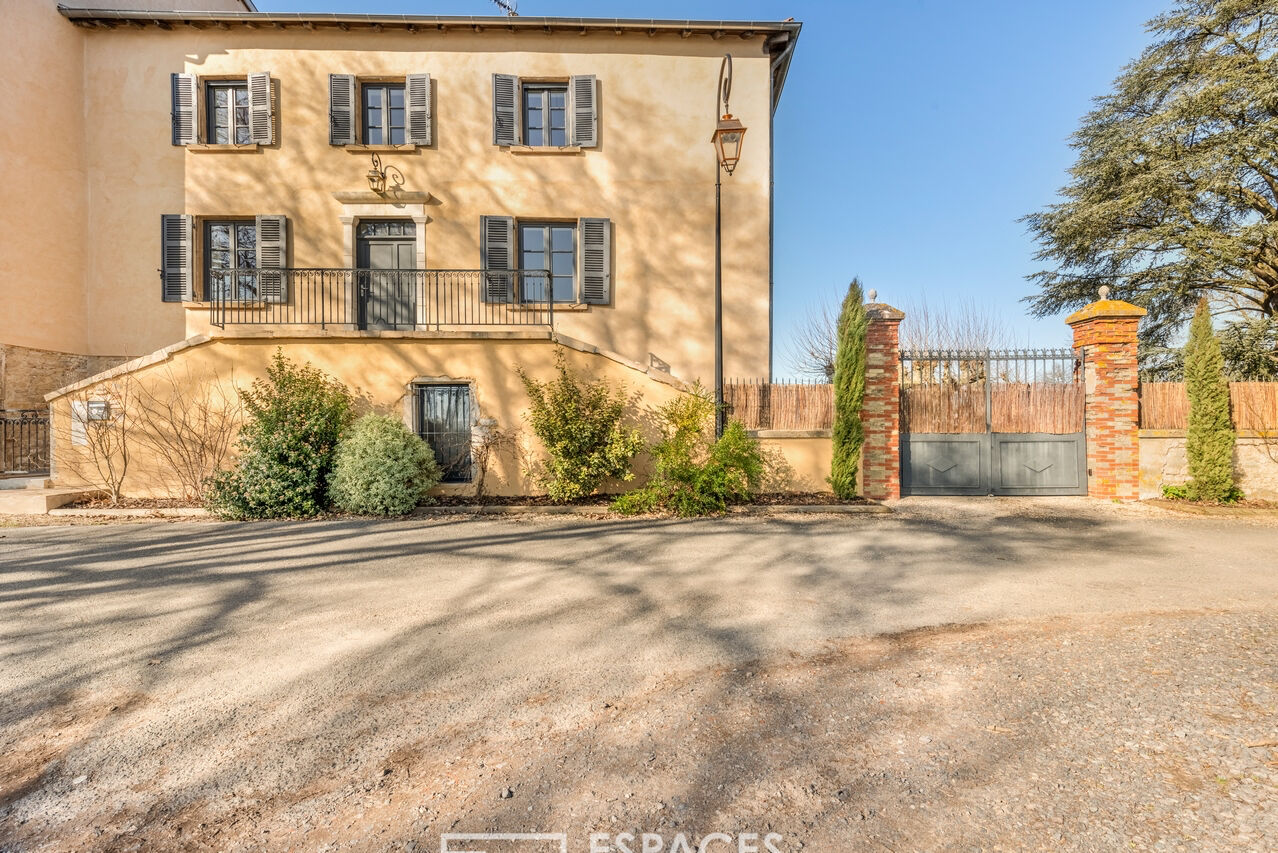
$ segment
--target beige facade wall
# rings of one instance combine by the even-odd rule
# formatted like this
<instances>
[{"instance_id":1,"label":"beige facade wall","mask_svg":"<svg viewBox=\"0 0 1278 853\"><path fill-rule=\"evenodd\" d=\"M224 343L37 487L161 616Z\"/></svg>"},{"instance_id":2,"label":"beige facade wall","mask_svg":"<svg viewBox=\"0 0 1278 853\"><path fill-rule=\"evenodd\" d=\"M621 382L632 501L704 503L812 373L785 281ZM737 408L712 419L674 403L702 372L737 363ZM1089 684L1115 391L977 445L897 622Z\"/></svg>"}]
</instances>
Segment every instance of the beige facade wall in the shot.
<instances>
[{"instance_id":1,"label":"beige facade wall","mask_svg":"<svg viewBox=\"0 0 1278 853\"><path fill-rule=\"evenodd\" d=\"M608 356L556 344L547 337L478 340L429 338L413 333L383 333L376 336L334 335L283 342L284 354L296 363L309 363L344 382L357 398L359 409L403 416L406 424L411 422L411 385L416 381L464 382L472 386L473 420L495 418L497 428L514 437L514 447L499 457L486 482L490 494L529 494L541 491L527 476L528 464L540 456L539 445L523 423L528 399L514 368L518 365L542 380L554 376L555 352L562 352L569 367L580 375L598 378L642 395L635 414L636 423L652 423L653 412L680 392L680 385L669 378ZM262 376L282 341L259 338L226 338L199 343L146 359L143 366L126 366L52 401L54 460L53 478L61 485L98 485L84 450L72 441L70 402L106 399L125 390L136 399L139 385L162 398L171 397L173 387L220 386L232 400L234 387L246 387ZM123 493L135 497L169 497L180 491L178 481L159 455L133 439ZM442 486L441 491L473 492L474 485ZM127 403L123 407L127 424L130 410Z\"/></svg>"},{"instance_id":2,"label":"beige facade wall","mask_svg":"<svg viewBox=\"0 0 1278 853\"><path fill-rule=\"evenodd\" d=\"M0 58L0 80L4 81L6 121L0 122L0 344L74 353L89 353L84 280L88 249L84 155L84 31L69 24L56 10L56 0L4 0L0 5L5 33ZM138 342L135 347L113 350L141 354L144 344Z\"/></svg>"},{"instance_id":3,"label":"beige facade wall","mask_svg":"<svg viewBox=\"0 0 1278 853\"><path fill-rule=\"evenodd\" d=\"M384 162L403 171L406 190L430 192L424 243L428 268L479 267L479 216L492 213L536 220L601 216L613 220L613 304L558 314L559 330L643 363L666 364L679 377L710 379L712 372L714 177L712 102L721 56L729 48L736 57L732 111L750 128L739 168L724 184L724 266L726 374L764 376L769 370L769 63L761 35L751 39L600 34L425 33L247 28L78 30L59 19L61 29L84 41L85 122L85 269L87 318L83 332L89 353L140 353L157 349L207 327L203 309L160 302L158 276L160 215L185 212L199 216L286 214L291 224L291 266L339 267L344 264L342 216L351 214L332 193L366 190L370 156L327 144L328 74L398 77L411 72L430 72L434 82L434 144L428 148L380 153ZM495 72L554 78L593 73L599 80L599 147L571 154L517 154L492 146L491 75ZM277 146L241 152L191 150L170 145L170 74L180 70L207 76L269 71L277 82ZM405 213L383 205L386 217Z\"/></svg>"},{"instance_id":4,"label":"beige facade wall","mask_svg":"<svg viewBox=\"0 0 1278 853\"><path fill-rule=\"evenodd\" d=\"M1140 452L1140 499L1162 497L1161 489L1163 485L1182 485L1189 479L1184 430L1141 430L1139 442ZM1278 435L1242 434L1237 441L1234 459L1237 484L1248 498L1267 500L1278 500Z\"/></svg>"}]
</instances>

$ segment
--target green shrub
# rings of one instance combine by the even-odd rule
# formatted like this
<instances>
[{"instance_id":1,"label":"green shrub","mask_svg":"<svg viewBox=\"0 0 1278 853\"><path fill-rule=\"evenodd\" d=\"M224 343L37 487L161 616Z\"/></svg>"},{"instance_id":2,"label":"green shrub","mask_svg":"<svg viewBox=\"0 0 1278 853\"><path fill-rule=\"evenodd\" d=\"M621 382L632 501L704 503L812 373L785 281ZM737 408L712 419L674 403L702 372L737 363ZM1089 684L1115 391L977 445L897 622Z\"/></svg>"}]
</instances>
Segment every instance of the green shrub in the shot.
<instances>
[{"instance_id":1,"label":"green shrub","mask_svg":"<svg viewBox=\"0 0 1278 853\"><path fill-rule=\"evenodd\" d=\"M686 517L723 513L730 505L748 501L757 493L765 473L764 455L757 441L750 437L739 420L730 422L719 440L711 442L714 403L699 385L691 394L680 395L660 410L664 438L651 448L655 470L649 482L642 488L618 497L612 504L614 510L623 514L634 514L664 510Z\"/></svg>"},{"instance_id":2,"label":"green shrub","mask_svg":"<svg viewBox=\"0 0 1278 853\"><path fill-rule=\"evenodd\" d=\"M553 501L564 503L590 496L607 479L632 480L631 461L644 445L639 431L622 425L626 404L624 390L612 390L604 380L589 381L579 379L568 369L561 352L556 355L557 378L544 383L530 377L522 367L515 368L531 401L528 421L549 456L537 478Z\"/></svg>"},{"instance_id":3,"label":"green shrub","mask_svg":"<svg viewBox=\"0 0 1278 853\"><path fill-rule=\"evenodd\" d=\"M1163 497L1170 500L1184 500L1188 499L1188 486L1182 485L1164 484L1161 488Z\"/></svg>"},{"instance_id":4,"label":"green shrub","mask_svg":"<svg viewBox=\"0 0 1278 853\"><path fill-rule=\"evenodd\" d=\"M428 493L440 480L442 473L429 446L397 419L383 415L369 414L356 421L337 445L328 495L335 506L348 512L365 515L405 515L425 500Z\"/></svg>"},{"instance_id":5,"label":"green shrub","mask_svg":"<svg viewBox=\"0 0 1278 853\"><path fill-rule=\"evenodd\" d=\"M856 498L856 479L864 437L861 413L865 393L868 321L859 280L854 278L849 285L837 323L837 347L833 376L834 410L831 475L828 480L836 497L842 500Z\"/></svg>"},{"instance_id":6,"label":"green shrub","mask_svg":"<svg viewBox=\"0 0 1278 853\"><path fill-rule=\"evenodd\" d=\"M1233 455L1236 437L1230 418L1230 393L1219 342L1213 332L1208 302L1203 298L1195 312L1185 350L1185 379L1189 408L1186 448L1190 478L1187 497L1194 500L1218 502L1228 500L1236 491L1233 472Z\"/></svg>"},{"instance_id":7,"label":"green shrub","mask_svg":"<svg viewBox=\"0 0 1278 853\"><path fill-rule=\"evenodd\" d=\"M292 363L278 350L267 370L267 379L254 381L251 390L241 392L246 417L237 441L238 455L236 467L211 477L205 493L205 505L220 517L240 519L314 516L326 509L328 481L334 452L342 432L351 423L351 398L345 387L314 367Z\"/></svg>"}]
</instances>

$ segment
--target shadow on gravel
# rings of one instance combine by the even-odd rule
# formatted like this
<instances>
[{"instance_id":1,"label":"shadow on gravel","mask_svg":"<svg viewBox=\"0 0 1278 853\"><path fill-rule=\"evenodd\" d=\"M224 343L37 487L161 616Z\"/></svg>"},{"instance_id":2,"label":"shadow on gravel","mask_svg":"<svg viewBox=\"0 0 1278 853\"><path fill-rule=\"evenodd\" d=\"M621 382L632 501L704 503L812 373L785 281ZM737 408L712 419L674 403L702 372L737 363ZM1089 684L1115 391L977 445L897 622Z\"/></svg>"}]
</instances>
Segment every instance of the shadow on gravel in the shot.
<instances>
[{"instance_id":1,"label":"shadow on gravel","mask_svg":"<svg viewBox=\"0 0 1278 853\"><path fill-rule=\"evenodd\" d=\"M190 655L234 641L245 627L288 626L332 612L335 627L351 628L342 602L375 598L379 585L399 595L420 595L428 617L400 619L397 629L304 673L287 674L263 696L230 698L230 705L255 717L254 740L226 747L239 757L224 770L164 782L149 819L159 825L179 823L178 813L244 789L338 792L351 785L350 767L373 768L395 756L422 779L445 773L443 757L479 759L492 747L521 742L540 745L521 777L564 780L530 815L526 800L505 804L491 788L440 807L466 813L469 828L525 829L558 800L615 786L618 776L670 772L668 820L710 831L736 798L750 798L777 773L778 759L756 753L783 746L787 733L815 723L800 716L801 684L760 689L754 668L775 650L773 603L785 606L833 637L853 633L859 619L909 608L940 587L985 581L1003 571L1032 572L1041 555L1072 552L1080 562L1137 550L1158 555L1163 543L1125 528L1122 536L1109 535L1110 521L1094 518L1029 519L1011 516L974 525L966 519L790 519L698 521L340 521L29 530L10 537L0 563L0 643L9 672L39 673L39 689L28 680L0 693L0 726L15 727L56 707L57 695L100 682L127 682L150 698L183 687L175 674ZM657 687L689 692L677 713L710 718L680 736L695 754L674 756L648 736L663 730L659 720L643 719L628 730L616 716ZM201 754L225 739L236 714L211 713L184 719L173 749ZM867 669L898 666L915 654L915 634L888 637L853 663ZM159 625L159 639L65 652L84 633L105 629L120 635ZM567 757L556 750L555 719L578 716L588 729ZM80 732L79 743L129 728L129 707ZM693 684L680 684L683 658L726 661ZM296 796L256 807L260 816L295 807ZM632 678L628 690L598 686L619 672ZM651 657L670 661L662 670L635 668ZM222 665L253 668L259 661L239 660ZM812 785L839 785L834 773ZM601 713L604 700L621 712Z\"/></svg>"}]
</instances>

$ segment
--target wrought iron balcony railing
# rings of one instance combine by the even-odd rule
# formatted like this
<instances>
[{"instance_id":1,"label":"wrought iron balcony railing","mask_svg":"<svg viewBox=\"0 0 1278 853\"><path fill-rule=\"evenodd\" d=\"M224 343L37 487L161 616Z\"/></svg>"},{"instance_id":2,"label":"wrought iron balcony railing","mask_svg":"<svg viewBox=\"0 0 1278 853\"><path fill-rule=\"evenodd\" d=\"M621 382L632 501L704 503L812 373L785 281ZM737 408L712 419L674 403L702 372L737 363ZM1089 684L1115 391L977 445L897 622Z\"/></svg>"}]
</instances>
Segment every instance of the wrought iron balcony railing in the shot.
<instances>
[{"instance_id":1,"label":"wrought iron balcony railing","mask_svg":"<svg viewBox=\"0 0 1278 853\"><path fill-rule=\"evenodd\" d=\"M548 300L551 278L546 270L383 270L325 268L290 268L228 273L208 286L211 325L222 328L228 325L285 325L374 330L463 330L497 326L553 328L554 303Z\"/></svg>"}]
</instances>

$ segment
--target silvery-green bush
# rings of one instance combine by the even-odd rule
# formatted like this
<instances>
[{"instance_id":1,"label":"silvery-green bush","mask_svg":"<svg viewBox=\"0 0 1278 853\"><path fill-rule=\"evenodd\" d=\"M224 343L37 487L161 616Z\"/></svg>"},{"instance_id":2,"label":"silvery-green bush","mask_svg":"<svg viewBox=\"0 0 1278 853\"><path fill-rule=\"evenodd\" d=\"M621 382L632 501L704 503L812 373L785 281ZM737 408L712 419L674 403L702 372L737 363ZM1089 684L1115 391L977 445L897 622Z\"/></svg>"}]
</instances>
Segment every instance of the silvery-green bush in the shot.
<instances>
[{"instance_id":1,"label":"silvery-green bush","mask_svg":"<svg viewBox=\"0 0 1278 853\"><path fill-rule=\"evenodd\" d=\"M364 515L405 515L426 500L428 491L440 481L442 473L429 446L397 419L383 415L369 414L356 421L338 445L328 494L335 506L348 512Z\"/></svg>"}]
</instances>

